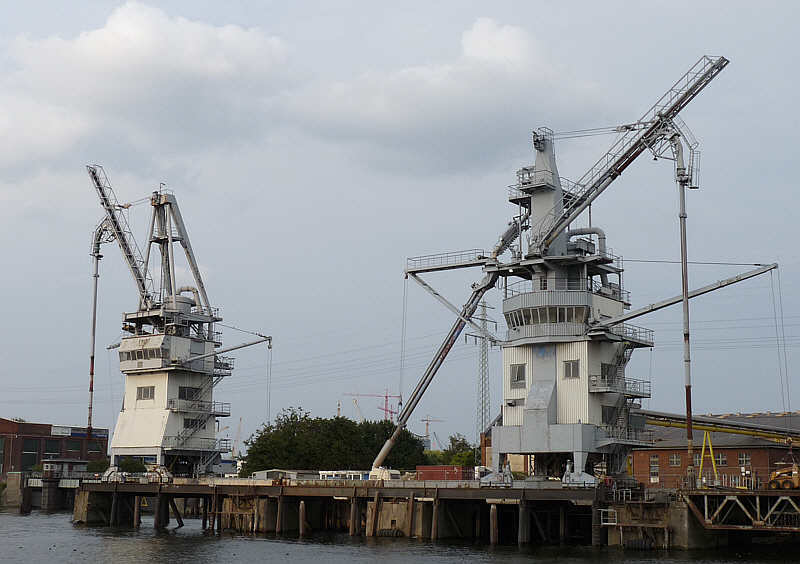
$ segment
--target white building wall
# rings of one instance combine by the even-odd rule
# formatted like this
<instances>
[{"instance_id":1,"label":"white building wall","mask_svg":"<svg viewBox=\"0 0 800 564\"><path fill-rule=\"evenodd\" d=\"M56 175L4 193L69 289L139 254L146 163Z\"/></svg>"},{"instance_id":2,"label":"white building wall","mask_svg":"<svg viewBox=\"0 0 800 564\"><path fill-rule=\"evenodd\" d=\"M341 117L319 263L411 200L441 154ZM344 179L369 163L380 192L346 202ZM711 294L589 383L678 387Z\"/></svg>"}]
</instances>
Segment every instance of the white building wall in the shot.
<instances>
[{"instance_id":1,"label":"white building wall","mask_svg":"<svg viewBox=\"0 0 800 564\"><path fill-rule=\"evenodd\" d=\"M557 343L556 348L556 354L558 423L562 424L583 423L600 423L591 419L589 411L588 386L588 361L587 346L588 342L583 341L568 343ZM564 361L579 360L579 378L565 378Z\"/></svg>"},{"instance_id":2,"label":"white building wall","mask_svg":"<svg viewBox=\"0 0 800 564\"><path fill-rule=\"evenodd\" d=\"M522 425L524 404L512 407L508 406L508 400L526 400L531 384L533 373L532 346L526 345L503 348L503 425ZM511 364L524 364L526 379L524 388L511 388Z\"/></svg>"}]
</instances>

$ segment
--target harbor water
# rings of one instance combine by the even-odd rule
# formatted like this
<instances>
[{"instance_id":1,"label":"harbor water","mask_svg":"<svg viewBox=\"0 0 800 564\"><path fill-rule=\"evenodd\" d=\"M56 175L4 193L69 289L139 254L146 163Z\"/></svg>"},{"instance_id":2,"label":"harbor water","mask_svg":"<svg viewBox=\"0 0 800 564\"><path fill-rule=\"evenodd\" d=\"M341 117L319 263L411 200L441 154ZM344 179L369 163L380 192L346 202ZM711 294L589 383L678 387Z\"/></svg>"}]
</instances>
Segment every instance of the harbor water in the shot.
<instances>
[{"instance_id":1,"label":"harbor water","mask_svg":"<svg viewBox=\"0 0 800 564\"><path fill-rule=\"evenodd\" d=\"M492 547L467 543L430 542L396 538L354 538L344 534L322 534L301 540L293 537L218 535L202 532L199 519L187 519L185 527L157 533L152 527L152 518L144 517L140 531L71 525L69 513L48 514L35 511L24 517L14 512L0 512L0 563L48 563L63 562L92 563L112 562L121 564L139 562L153 564L185 562L195 564L223 562L252 562L341 564L420 562L431 564L473 562L526 562L570 564L595 564L615 562L647 563L656 562L665 564L686 562L715 564L797 562L800 551L797 546L752 546L744 548L696 552L635 552L604 548L578 547L534 547L519 549L515 546Z\"/></svg>"}]
</instances>

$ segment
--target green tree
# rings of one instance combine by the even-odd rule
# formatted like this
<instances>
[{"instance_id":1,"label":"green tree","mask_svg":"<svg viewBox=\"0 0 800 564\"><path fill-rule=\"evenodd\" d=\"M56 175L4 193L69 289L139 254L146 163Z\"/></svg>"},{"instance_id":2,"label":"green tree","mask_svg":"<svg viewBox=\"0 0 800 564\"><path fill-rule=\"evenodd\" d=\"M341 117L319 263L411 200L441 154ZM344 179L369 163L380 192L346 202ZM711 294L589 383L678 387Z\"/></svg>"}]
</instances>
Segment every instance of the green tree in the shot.
<instances>
[{"instance_id":1,"label":"green tree","mask_svg":"<svg viewBox=\"0 0 800 564\"><path fill-rule=\"evenodd\" d=\"M119 465L119 470L123 472L134 473L141 473L146 472L146 468L140 459L135 458L125 457L120 460Z\"/></svg>"},{"instance_id":2,"label":"green tree","mask_svg":"<svg viewBox=\"0 0 800 564\"><path fill-rule=\"evenodd\" d=\"M88 462L87 467L87 472L100 473L104 472L109 466L110 462L108 458L104 458L100 459L94 460Z\"/></svg>"},{"instance_id":3,"label":"green tree","mask_svg":"<svg viewBox=\"0 0 800 564\"><path fill-rule=\"evenodd\" d=\"M313 418L301 408L288 408L281 411L273 423L266 425L246 441L248 449L241 475L248 476L256 471L273 468L313 470L370 469L374 457L394 430L394 425L388 421L366 421L359 423L346 418ZM418 465L426 463L422 442L404 429L385 463L389 467L400 469L413 469Z\"/></svg>"}]
</instances>

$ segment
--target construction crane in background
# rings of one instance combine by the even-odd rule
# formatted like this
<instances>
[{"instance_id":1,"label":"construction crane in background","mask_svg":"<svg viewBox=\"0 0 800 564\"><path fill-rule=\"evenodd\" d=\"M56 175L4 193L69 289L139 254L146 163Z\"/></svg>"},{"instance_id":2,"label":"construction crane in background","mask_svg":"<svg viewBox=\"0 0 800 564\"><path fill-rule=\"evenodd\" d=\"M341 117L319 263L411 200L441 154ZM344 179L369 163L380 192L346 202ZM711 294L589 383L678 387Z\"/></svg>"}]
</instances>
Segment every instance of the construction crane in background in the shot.
<instances>
[{"instance_id":1,"label":"construction crane in background","mask_svg":"<svg viewBox=\"0 0 800 564\"><path fill-rule=\"evenodd\" d=\"M420 420L420 421L425 423L425 433L424 437L427 443L427 446L430 450L431 446L430 423L437 422L444 422L444 420L435 418L429 415L428 415Z\"/></svg>"},{"instance_id":2,"label":"construction crane in background","mask_svg":"<svg viewBox=\"0 0 800 564\"><path fill-rule=\"evenodd\" d=\"M366 421L361 411L358 402L358 398L354 397L353 396L352 401L355 409L360 422Z\"/></svg>"},{"instance_id":3,"label":"construction crane in background","mask_svg":"<svg viewBox=\"0 0 800 564\"><path fill-rule=\"evenodd\" d=\"M397 415L397 411L390 405L389 399L401 399L401 395L390 394L387 389L383 394L350 393L344 393L345 396L356 398L361 397L369 397L382 398L384 401L384 405L377 408L384 413L384 420L393 420L393 415Z\"/></svg>"},{"instance_id":4,"label":"construction crane in background","mask_svg":"<svg viewBox=\"0 0 800 564\"><path fill-rule=\"evenodd\" d=\"M445 446L444 448L442 441L439 438L437 433L435 432L434 431L433 436L435 439L438 446L438 450L445 450Z\"/></svg>"},{"instance_id":5,"label":"construction crane in background","mask_svg":"<svg viewBox=\"0 0 800 564\"><path fill-rule=\"evenodd\" d=\"M241 457L241 454L239 448L239 444L241 436L242 426L242 417L240 417L239 420L232 448L232 455L235 460Z\"/></svg>"}]
</instances>

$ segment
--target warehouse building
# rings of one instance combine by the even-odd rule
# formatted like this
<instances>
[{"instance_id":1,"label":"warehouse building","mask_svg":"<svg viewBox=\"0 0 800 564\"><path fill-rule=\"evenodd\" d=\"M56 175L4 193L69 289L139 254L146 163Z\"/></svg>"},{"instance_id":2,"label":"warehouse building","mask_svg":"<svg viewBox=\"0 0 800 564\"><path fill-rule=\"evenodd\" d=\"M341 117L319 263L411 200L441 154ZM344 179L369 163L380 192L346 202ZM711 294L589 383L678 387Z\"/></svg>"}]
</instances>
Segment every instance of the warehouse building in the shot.
<instances>
[{"instance_id":1,"label":"warehouse building","mask_svg":"<svg viewBox=\"0 0 800 564\"><path fill-rule=\"evenodd\" d=\"M88 461L106 458L108 448L108 429L93 428L90 438L86 427L79 427L34 423L19 420L0 418L0 481L5 481L8 472L30 471L45 460L56 459L63 461Z\"/></svg>"},{"instance_id":2,"label":"warehouse building","mask_svg":"<svg viewBox=\"0 0 800 564\"><path fill-rule=\"evenodd\" d=\"M769 480L769 474L785 462L794 462L790 445L767 439L741 434L710 432L710 438L717 470L717 478L722 485L734 487L744 486L752 481L754 486L763 487ZM648 425L647 429L653 433L653 446L634 449L631 458L631 471L636 480L652 488L676 488L682 486L687 472L688 461L685 429ZM743 413L703 416L728 421L733 421L773 428L800 429L800 412L786 412L768 413ZM704 435L703 431L694 431L694 471L699 472ZM710 450L706 448L701 475L709 486L714 479Z\"/></svg>"}]
</instances>

